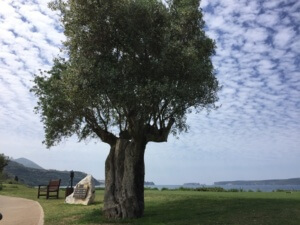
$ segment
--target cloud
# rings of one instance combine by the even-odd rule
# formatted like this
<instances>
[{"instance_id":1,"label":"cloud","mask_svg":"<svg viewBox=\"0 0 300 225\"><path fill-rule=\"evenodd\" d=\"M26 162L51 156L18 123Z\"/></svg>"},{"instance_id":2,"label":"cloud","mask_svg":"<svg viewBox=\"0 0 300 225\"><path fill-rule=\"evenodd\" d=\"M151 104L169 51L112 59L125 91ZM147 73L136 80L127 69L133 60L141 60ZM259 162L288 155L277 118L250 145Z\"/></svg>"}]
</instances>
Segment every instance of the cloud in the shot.
<instances>
[{"instance_id":1,"label":"cloud","mask_svg":"<svg viewBox=\"0 0 300 225\"><path fill-rule=\"evenodd\" d=\"M57 15L49 10L45 8L46 2L40 4L30 1L0 1L0 28L1 32L0 41L0 87L1 91L0 98L0 126L11 129L1 129L2 135L9 133L14 133L14 135L28 136L42 132L38 116L33 114L33 109L35 101L29 90L32 86L33 74L38 72L38 69L49 68L53 58L59 53L59 47L64 38L61 30L56 29L58 21Z\"/></svg>"},{"instance_id":2,"label":"cloud","mask_svg":"<svg viewBox=\"0 0 300 225\"><path fill-rule=\"evenodd\" d=\"M276 47L281 48L286 48L291 42L295 37L296 36L296 32L293 27L289 27L279 26L277 28L277 32L275 36L274 37L274 43Z\"/></svg>"},{"instance_id":3,"label":"cloud","mask_svg":"<svg viewBox=\"0 0 300 225\"><path fill-rule=\"evenodd\" d=\"M295 17L294 13L299 4L294 1L271 2L261 3L257 1L232 1L229 5L228 1L203 1L204 18L206 22L208 34L215 38L218 47L217 54L213 59L219 81L224 86L220 94L220 102L223 106L216 112L212 112L208 118L211 122L202 121L199 130L206 129L210 130L218 126L222 131L226 130L226 139L220 145L234 151L240 152L234 147L235 143L248 142L244 144L246 152L251 151L251 141L257 145L261 143L260 151L253 150L253 155L258 154L254 157L259 158L262 150L267 152L278 151L278 157L282 157L287 148L294 153L297 149L295 143L300 144L295 138L299 133L300 123L296 118L300 116L299 99L300 93L295 84L299 84L300 77L299 70L299 48L294 47L299 44L299 30L296 21L299 17ZM194 118L191 122L195 127L198 119ZM230 136L234 134L244 140L242 141ZM222 148L215 146L212 150ZM277 139L281 139L282 143L278 143ZM212 123L211 119L217 121ZM218 144L212 142L213 146Z\"/></svg>"}]
</instances>

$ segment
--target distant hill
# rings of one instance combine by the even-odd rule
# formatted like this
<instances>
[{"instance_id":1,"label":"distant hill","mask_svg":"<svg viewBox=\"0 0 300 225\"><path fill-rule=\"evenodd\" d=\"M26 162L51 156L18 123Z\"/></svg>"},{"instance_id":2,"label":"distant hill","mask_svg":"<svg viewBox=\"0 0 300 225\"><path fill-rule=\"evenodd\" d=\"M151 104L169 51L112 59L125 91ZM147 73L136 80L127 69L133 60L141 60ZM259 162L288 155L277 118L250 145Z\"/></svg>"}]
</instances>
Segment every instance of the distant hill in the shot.
<instances>
[{"instance_id":1,"label":"distant hill","mask_svg":"<svg viewBox=\"0 0 300 225\"><path fill-rule=\"evenodd\" d=\"M292 178L290 179L281 179L263 180L245 181L226 181L214 182L214 185L300 185L300 178Z\"/></svg>"},{"instance_id":2,"label":"distant hill","mask_svg":"<svg viewBox=\"0 0 300 225\"><path fill-rule=\"evenodd\" d=\"M97 180L100 184L101 185L105 185L105 180L99 180L101 179Z\"/></svg>"},{"instance_id":3,"label":"distant hill","mask_svg":"<svg viewBox=\"0 0 300 225\"><path fill-rule=\"evenodd\" d=\"M61 185L63 186L67 186L69 185L70 175L70 171L47 170L43 169L39 169L28 167L25 166L19 163L14 161L10 161L6 167L4 169L4 173L6 173L9 177L13 178L18 175L19 182L21 182L30 186L37 186L41 184L48 184L50 179L61 179ZM73 185L75 186L80 180L84 178L87 174L79 171L74 171L75 177L74 175ZM99 182L95 179L94 178L95 185L99 185Z\"/></svg>"},{"instance_id":4,"label":"distant hill","mask_svg":"<svg viewBox=\"0 0 300 225\"><path fill-rule=\"evenodd\" d=\"M155 183L154 182L150 182L146 181L145 180L144 185L155 185ZM105 185L105 180L97 180L100 184L101 185Z\"/></svg>"},{"instance_id":5,"label":"distant hill","mask_svg":"<svg viewBox=\"0 0 300 225\"><path fill-rule=\"evenodd\" d=\"M19 158L17 159L13 159L13 161L14 161L25 166L26 167L28 167L38 169L45 169L43 168L37 164L32 161L25 158Z\"/></svg>"},{"instance_id":6,"label":"distant hill","mask_svg":"<svg viewBox=\"0 0 300 225\"><path fill-rule=\"evenodd\" d=\"M184 183L183 186L200 186L200 183Z\"/></svg>"},{"instance_id":7,"label":"distant hill","mask_svg":"<svg viewBox=\"0 0 300 225\"><path fill-rule=\"evenodd\" d=\"M155 183L151 181L146 181L145 180L144 185L155 185Z\"/></svg>"}]
</instances>

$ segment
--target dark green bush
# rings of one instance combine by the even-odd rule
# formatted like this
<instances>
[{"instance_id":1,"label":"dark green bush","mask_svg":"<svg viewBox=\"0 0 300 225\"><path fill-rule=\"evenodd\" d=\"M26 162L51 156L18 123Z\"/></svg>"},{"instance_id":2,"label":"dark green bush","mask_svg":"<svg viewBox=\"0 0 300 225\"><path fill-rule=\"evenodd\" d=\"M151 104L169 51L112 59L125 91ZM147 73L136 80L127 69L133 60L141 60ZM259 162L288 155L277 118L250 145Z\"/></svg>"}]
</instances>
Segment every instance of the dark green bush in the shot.
<instances>
[{"instance_id":1,"label":"dark green bush","mask_svg":"<svg viewBox=\"0 0 300 225\"><path fill-rule=\"evenodd\" d=\"M144 190L160 190L158 188L154 187L144 187Z\"/></svg>"},{"instance_id":2,"label":"dark green bush","mask_svg":"<svg viewBox=\"0 0 300 225\"><path fill-rule=\"evenodd\" d=\"M239 189L228 189L230 190L226 190L229 192L239 192Z\"/></svg>"},{"instance_id":3,"label":"dark green bush","mask_svg":"<svg viewBox=\"0 0 300 225\"><path fill-rule=\"evenodd\" d=\"M178 190L183 191L193 191L195 189L191 188L179 187Z\"/></svg>"},{"instance_id":4,"label":"dark green bush","mask_svg":"<svg viewBox=\"0 0 300 225\"><path fill-rule=\"evenodd\" d=\"M227 191L223 188L219 187L203 187L199 188L196 188L195 191L208 192L225 192Z\"/></svg>"}]
</instances>

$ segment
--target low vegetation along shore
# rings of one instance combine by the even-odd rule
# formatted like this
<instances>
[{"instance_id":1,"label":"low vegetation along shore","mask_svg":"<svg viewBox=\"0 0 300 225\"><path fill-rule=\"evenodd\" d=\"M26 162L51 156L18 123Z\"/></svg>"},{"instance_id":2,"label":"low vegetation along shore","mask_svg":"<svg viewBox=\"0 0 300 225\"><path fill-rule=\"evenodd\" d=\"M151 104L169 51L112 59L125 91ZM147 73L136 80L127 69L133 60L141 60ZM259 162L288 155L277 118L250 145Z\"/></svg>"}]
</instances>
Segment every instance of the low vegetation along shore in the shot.
<instances>
[{"instance_id":1,"label":"low vegetation along shore","mask_svg":"<svg viewBox=\"0 0 300 225\"><path fill-rule=\"evenodd\" d=\"M1 195L21 197L36 200L42 205L45 215L45 225L92 224L123 224L150 225L197 224L201 224L205 225L212 224L238 224L245 225L250 224L279 225L286 224L296 225L300 224L300 192L291 192L287 191L273 192L222 191L221 189L199 190L198 191L186 189L170 190L161 190L145 189L145 214L143 218L134 220L116 220L110 221L105 219L102 214L103 200L104 190L96 189L96 200L94 204L88 206L76 205L68 205L64 203L64 189L60 193L60 199L37 199L37 190L34 188L29 188L23 185L17 184L4 184L2 185Z\"/></svg>"}]
</instances>

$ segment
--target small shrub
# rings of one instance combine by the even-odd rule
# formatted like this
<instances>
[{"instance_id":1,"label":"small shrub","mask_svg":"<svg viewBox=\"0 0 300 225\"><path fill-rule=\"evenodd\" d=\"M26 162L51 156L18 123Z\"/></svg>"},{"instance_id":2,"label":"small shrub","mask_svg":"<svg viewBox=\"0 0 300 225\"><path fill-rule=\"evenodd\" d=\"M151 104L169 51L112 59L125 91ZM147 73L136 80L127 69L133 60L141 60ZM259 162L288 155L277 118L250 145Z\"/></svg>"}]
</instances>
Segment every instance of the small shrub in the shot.
<instances>
[{"instance_id":1,"label":"small shrub","mask_svg":"<svg viewBox=\"0 0 300 225\"><path fill-rule=\"evenodd\" d=\"M180 187L176 190L185 191L190 191L195 189L190 188Z\"/></svg>"},{"instance_id":2,"label":"small shrub","mask_svg":"<svg viewBox=\"0 0 300 225\"><path fill-rule=\"evenodd\" d=\"M156 187L144 187L144 190L160 190Z\"/></svg>"},{"instance_id":3,"label":"small shrub","mask_svg":"<svg viewBox=\"0 0 300 225\"><path fill-rule=\"evenodd\" d=\"M5 183L10 184L18 184L18 182L11 178L9 180L8 178L5 182Z\"/></svg>"},{"instance_id":4,"label":"small shrub","mask_svg":"<svg viewBox=\"0 0 300 225\"><path fill-rule=\"evenodd\" d=\"M160 190L162 191L169 190L169 188L164 187Z\"/></svg>"},{"instance_id":5,"label":"small shrub","mask_svg":"<svg viewBox=\"0 0 300 225\"><path fill-rule=\"evenodd\" d=\"M219 187L200 187L202 188L198 188L194 189L197 191L206 192L225 192L227 191L223 188Z\"/></svg>"},{"instance_id":6,"label":"small shrub","mask_svg":"<svg viewBox=\"0 0 300 225\"><path fill-rule=\"evenodd\" d=\"M273 192L286 192L287 193L296 192L299 190L288 190L282 189L278 189L274 191L273 189Z\"/></svg>"},{"instance_id":7,"label":"small shrub","mask_svg":"<svg viewBox=\"0 0 300 225\"><path fill-rule=\"evenodd\" d=\"M105 190L105 188L103 187L96 187L95 190Z\"/></svg>"},{"instance_id":8,"label":"small shrub","mask_svg":"<svg viewBox=\"0 0 300 225\"><path fill-rule=\"evenodd\" d=\"M228 192L239 192L239 189L229 189Z\"/></svg>"}]
</instances>

